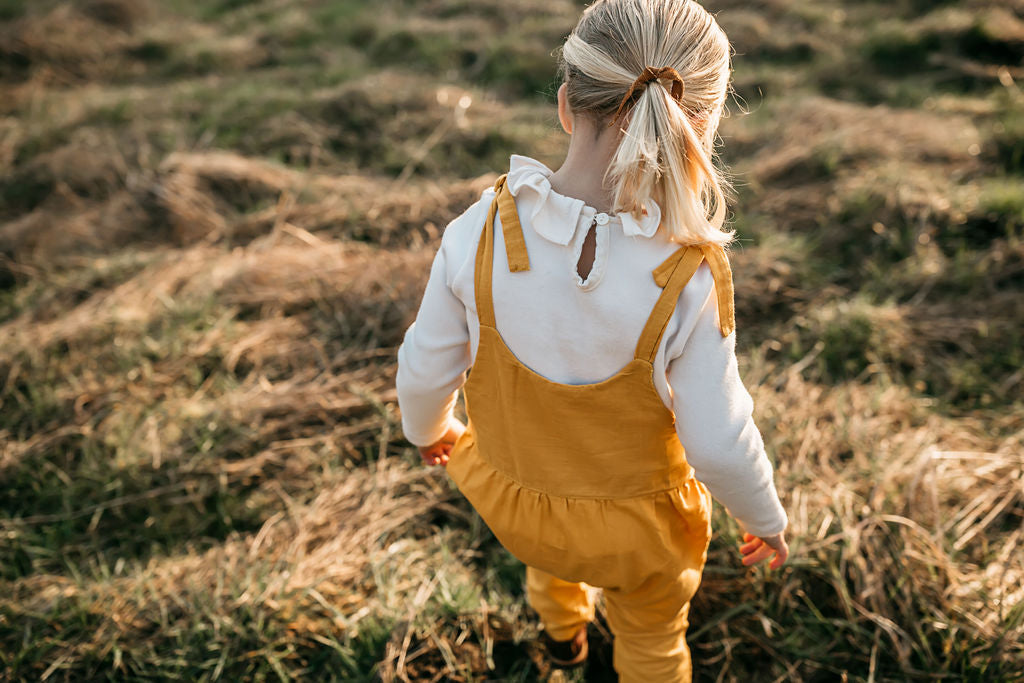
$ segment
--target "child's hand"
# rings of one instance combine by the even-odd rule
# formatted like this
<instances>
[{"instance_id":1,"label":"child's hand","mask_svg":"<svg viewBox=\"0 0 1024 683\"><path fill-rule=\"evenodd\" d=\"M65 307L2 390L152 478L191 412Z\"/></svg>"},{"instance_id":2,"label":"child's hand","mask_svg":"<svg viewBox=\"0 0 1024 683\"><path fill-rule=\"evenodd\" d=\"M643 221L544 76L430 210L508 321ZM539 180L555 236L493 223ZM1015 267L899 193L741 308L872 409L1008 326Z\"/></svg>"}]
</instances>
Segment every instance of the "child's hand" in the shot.
<instances>
[{"instance_id":1,"label":"child's hand","mask_svg":"<svg viewBox=\"0 0 1024 683\"><path fill-rule=\"evenodd\" d=\"M745 533L743 538L746 543L740 547L740 551L743 555L742 564L749 566L768 558L774 551L775 555L769 566L773 569L780 567L787 559L789 551L784 532L770 537L758 537L749 533Z\"/></svg>"},{"instance_id":2,"label":"child's hand","mask_svg":"<svg viewBox=\"0 0 1024 683\"><path fill-rule=\"evenodd\" d=\"M465 425L461 421L452 418L448 431L436 442L428 446L418 448L422 459L425 465L429 466L438 465L447 465L453 445L466 429Z\"/></svg>"}]
</instances>

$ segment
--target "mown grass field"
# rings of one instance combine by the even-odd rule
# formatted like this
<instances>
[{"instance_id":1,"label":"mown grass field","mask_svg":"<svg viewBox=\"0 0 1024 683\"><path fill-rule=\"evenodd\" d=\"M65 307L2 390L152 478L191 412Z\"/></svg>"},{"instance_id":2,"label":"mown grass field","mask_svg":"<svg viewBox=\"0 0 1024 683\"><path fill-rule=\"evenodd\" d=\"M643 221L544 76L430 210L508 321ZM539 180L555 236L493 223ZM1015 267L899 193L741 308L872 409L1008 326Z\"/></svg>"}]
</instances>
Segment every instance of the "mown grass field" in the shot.
<instances>
[{"instance_id":1,"label":"mown grass field","mask_svg":"<svg viewBox=\"0 0 1024 683\"><path fill-rule=\"evenodd\" d=\"M521 565L510 559L438 469L424 469L400 431L393 387L396 347L412 319L442 230L520 152L557 167L567 145L554 116L554 50L584 5L566 0L166 0L0 0L0 678L7 680L612 680L610 635L598 622L586 672L551 672L532 641L538 628L524 601ZM735 45L735 94L722 129L722 158L737 178L733 220L741 239L733 253L741 366L792 522L792 561L779 572L740 566L735 525L719 508L704 584L692 611L690 638L698 681L1024 681L1024 5L1020 0L769 0L757 2L709 1Z\"/></svg>"}]
</instances>

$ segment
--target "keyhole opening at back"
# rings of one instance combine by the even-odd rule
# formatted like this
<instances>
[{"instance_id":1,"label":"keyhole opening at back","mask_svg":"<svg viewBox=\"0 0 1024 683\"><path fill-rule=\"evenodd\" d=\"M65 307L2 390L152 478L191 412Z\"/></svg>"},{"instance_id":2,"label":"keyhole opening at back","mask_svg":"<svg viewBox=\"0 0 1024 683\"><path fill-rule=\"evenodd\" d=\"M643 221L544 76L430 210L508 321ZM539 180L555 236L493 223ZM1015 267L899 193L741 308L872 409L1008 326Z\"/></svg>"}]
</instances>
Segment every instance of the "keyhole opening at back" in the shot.
<instances>
[{"instance_id":1,"label":"keyhole opening at back","mask_svg":"<svg viewBox=\"0 0 1024 683\"><path fill-rule=\"evenodd\" d=\"M585 283L592 270L596 253L596 230L597 226L596 221L591 223L590 227L583 243L579 260L577 264L577 272L582 281Z\"/></svg>"}]
</instances>

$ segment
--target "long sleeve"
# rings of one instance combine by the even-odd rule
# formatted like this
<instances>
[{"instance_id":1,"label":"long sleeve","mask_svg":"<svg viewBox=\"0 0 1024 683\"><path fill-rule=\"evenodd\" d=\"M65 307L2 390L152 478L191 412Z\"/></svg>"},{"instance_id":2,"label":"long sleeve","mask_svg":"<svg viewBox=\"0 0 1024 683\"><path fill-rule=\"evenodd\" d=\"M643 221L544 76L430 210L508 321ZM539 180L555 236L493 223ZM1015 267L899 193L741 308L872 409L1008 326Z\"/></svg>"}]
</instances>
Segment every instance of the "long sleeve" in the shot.
<instances>
[{"instance_id":1,"label":"long sleeve","mask_svg":"<svg viewBox=\"0 0 1024 683\"><path fill-rule=\"evenodd\" d=\"M447 431L457 398L457 392L465 380L465 374L471 363L471 347L465 307L452 291L450 284L449 239L444 239L435 257L416 320L408 329L398 352L398 368L396 383L403 430L407 439L415 445L424 446L436 442ZM452 231L445 232L445 238L450 238Z\"/></svg>"},{"instance_id":2,"label":"long sleeve","mask_svg":"<svg viewBox=\"0 0 1024 683\"><path fill-rule=\"evenodd\" d=\"M777 494L773 479L773 469L765 451L761 435L752 418L753 400L740 379L735 352L735 333L722 337L716 319L716 294L713 286L700 309L694 326L680 354L669 362L666 367L679 437L697 477L743 526L748 532L760 536L774 535L784 530L789 522Z\"/></svg>"}]
</instances>

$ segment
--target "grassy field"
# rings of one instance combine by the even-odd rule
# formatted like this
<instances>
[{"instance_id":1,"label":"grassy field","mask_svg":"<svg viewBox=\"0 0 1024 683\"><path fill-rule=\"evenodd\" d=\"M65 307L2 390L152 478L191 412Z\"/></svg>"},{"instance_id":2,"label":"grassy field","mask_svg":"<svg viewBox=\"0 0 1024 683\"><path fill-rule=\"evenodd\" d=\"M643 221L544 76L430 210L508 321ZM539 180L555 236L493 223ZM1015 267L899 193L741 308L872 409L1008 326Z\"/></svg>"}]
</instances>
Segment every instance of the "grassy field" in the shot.
<instances>
[{"instance_id":1,"label":"grassy field","mask_svg":"<svg viewBox=\"0 0 1024 683\"><path fill-rule=\"evenodd\" d=\"M566 0L73 0L0 0L0 678L7 680L613 680L610 636L602 620L595 625L586 673L551 672L533 642L538 627L520 588L524 569L508 556L439 469L424 469L401 435L393 387L396 347L412 319L442 230L521 152L557 167L567 145L554 116L554 50L584 5ZM735 265L740 363L792 522L793 557L779 572L740 566L735 525L719 508L704 584L693 608L690 636L697 681L1024 681L1024 3L1020 0L774 0L759 2L708 2L735 44L735 93L722 129L722 157L737 179Z\"/></svg>"}]
</instances>

